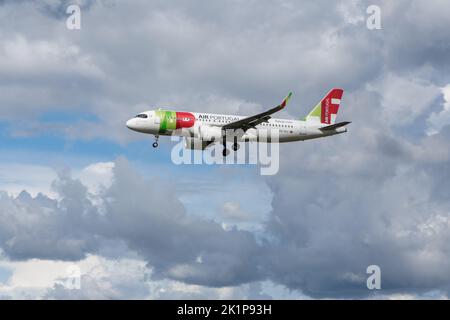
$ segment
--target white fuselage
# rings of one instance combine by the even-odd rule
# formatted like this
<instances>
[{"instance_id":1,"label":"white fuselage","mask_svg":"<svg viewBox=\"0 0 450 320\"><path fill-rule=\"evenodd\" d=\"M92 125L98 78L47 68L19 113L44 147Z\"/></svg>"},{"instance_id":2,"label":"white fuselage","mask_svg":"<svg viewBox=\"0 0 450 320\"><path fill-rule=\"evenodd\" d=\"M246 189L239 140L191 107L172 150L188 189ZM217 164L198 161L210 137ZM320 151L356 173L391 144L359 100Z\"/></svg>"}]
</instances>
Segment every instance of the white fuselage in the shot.
<instances>
[{"instance_id":1,"label":"white fuselage","mask_svg":"<svg viewBox=\"0 0 450 320\"><path fill-rule=\"evenodd\" d=\"M138 117L131 119L127 122L127 127L135 131L155 135L173 135L188 136L201 138L201 132L208 130L217 131L224 125L246 118L245 116L229 115L205 113L187 112L159 111L149 111L141 113ZM284 142L299 141L323 137L346 132L346 128L340 128L324 132L319 129L324 125L317 122L288 119L272 118L265 122L261 123L249 129L237 136L237 141L258 141L265 140L259 138L270 138L278 137L274 141ZM228 140L233 140L236 136L230 137L226 136Z\"/></svg>"},{"instance_id":2,"label":"white fuselage","mask_svg":"<svg viewBox=\"0 0 450 320\"><path fill-rule=\"evenodd\" d=\"M267 121L247 130L240 138L239 141L258 141L258 137L265 137L272 138L276 133L279 138L279 142L284 142L299 141L331 135L329 134L325 134L319 130L319 125L310 125L305 121L289 119L272 118ZM246 118L246 116L227 115L203 113L193 113L198 121L200 126L221 126Z\"/></svg>"}]
</instances>

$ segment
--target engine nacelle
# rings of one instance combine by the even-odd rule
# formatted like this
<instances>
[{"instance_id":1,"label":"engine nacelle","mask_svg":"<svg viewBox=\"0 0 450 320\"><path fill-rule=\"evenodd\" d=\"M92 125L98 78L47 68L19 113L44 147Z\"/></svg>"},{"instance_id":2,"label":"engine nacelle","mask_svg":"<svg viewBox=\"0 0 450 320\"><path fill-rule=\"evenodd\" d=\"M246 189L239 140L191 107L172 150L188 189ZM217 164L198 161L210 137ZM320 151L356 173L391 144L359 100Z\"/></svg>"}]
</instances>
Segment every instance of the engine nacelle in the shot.
<instances>
[{"instance_id":1,"label":"engine nacelle","mask_svg":"<svg viewBox=\"0 0 450 320\"><path fill-rule=\"evenodd\" d=\"M222 130L220 127L208 126L200 126L199 129L199 138L208 142L213 141L220 140L222 137Z\"/></svg>"},{"instance_id":2,"label":"engine nacelle","mask_svg":"<svg viewBox=\"0 0 450 320\"><path fill-rule=\"evenodd\" d=\"M185 137L184 140L184 146L186 149L197 150L203 150L212 142L204 140L190 137Z\"/></svg>"}]
</instances>

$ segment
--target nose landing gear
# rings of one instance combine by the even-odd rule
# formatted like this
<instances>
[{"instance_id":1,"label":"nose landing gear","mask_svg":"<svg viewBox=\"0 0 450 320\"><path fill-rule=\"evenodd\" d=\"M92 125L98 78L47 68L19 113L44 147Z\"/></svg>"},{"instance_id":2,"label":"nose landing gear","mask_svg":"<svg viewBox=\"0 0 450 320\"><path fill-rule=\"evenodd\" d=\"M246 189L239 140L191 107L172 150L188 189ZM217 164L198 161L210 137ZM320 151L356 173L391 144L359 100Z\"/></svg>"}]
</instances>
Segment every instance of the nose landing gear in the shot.
<instances>
[{"instance_id":1,"label":"nose landing gear","mask_svg":"<svg viewBox=\"0 0 450 320\"><path fill-rule=\"evenodd\" d=\"M153 148L157 148L159 144L158 145L159 135L155 135L155 142L152 144Z\"/></svg>"}]
</instances>

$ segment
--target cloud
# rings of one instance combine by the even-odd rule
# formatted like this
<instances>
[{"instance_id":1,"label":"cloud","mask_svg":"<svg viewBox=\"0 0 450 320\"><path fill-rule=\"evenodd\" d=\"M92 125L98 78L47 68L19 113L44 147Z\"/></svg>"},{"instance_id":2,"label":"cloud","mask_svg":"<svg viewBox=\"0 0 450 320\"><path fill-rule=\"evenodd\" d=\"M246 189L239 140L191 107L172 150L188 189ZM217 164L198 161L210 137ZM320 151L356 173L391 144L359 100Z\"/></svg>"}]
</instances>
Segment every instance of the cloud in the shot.
<instances>
[{"instance_id":1,"label":"cloud","mask_svg":"<svg viewBox=\"0 0 450 320\"><path fill-rule=\"evenodd\" d=\"M129 247L147 260L154 270L154 276L205 285L234 285L259 279L261 276L252 260L257 259L260 248L250 232L233 230L227 232L217 223L186 215L184 207L175 195L173 186L157 179L147 182L136 172L131 169L125 160L118 160L113 167L114 175L112 185L97 195L91 194L79 180L73 180L67 172L61 172L53 187L60 200L53 200L41 195L35 198L24 192L14 199L3 192L0 199L1 215L1 247L9 258L22 260L35 258L46 259L69 260L75 261L84 258L86 254L99 252L104 240L124 241ZM97 207L91 199L97 199L102 204ZM200 255L202 262L197 262Z\"/></svg>"},{"instance_id":2,"label":"cloud","mask_svg":"<svg viewBox=\"0 0 450 320\"><path fill-rule=\"evenodd\" d=\"M378 92L382 98L381 100L382 112L381 116L383 120L387 121L389 125L396 126L401 126L407 124L411 124L417 117L422 116L424 111L441 95L440 89L431 83L416 77L407 78L391 74L387 74L384 79L382 79L378 85L376 83L374 90Z\"/></svg>"},{"instance_id":3,"label":"cloud","mask_svg":"<svg viewBox=\"0 0 450 320\"><path fill-rule=\"evenodd\" d=\"M449 38L450 36L445 30L449 27L449 20L444 18L445 14L442 9L447 8L448 4L444 1L440 0L435 0L426 4L419 1L381 1L383 30L384 30L385 56L385 64L388 69L402 72L404 71L408 72L414 69L428 66L433 68L434 77L440 81L446 79L442 72L449 69L449 62L445 57L445 53L448 49Z\"/></svg>"},{"instance_id":4,"label":"cloud","mask_svg":"<svg viewBox=\"0 0 450 320\"><path fill-rule=\"evenodd\" d=\"M66 74L74 75L78 74L86 78L93 77L98 77L102 75L101 71L94 65L89 57L81 55L79 48L70 44L66 45L43 40L35 41L30 40L21 35L16 35L15 37L3 38L2 51L0 55L0 72L11 79L15 77L18 81L23 74L27 77L33 76L41 78L45 76L60 76Z\"/></svg>"},{"instance_id":5,"label":"cloud","mask_svg":"<svg viewBox=\"0 0 450 320\"><path fill-rule=\"evenodd\" d=\"M226 5L216 3L200 4L203 10L197 10L195 3L187 4L180 2L175 5L155 0L150 9L148 1L137 1L130 5L118 4L108 8L97 2L82 11L83 29L78 32L65 29L64 19L51 19L28 2L21 2L3 7L5 33L0 52L4 52L5 63L11 61L11 66L25 60L20 85L14 85L17 74L5 73L3 78L8 89L0 99L11 106L1 115L6 119L18 119L26 113L30 122L30 115L50 110L82 109L99 117L102 130L93 130L81 123L72 131L76 137L100 137L122 142L131 139L126 130L118 130L130 116L145 109L157 106L193 109L247 114L274 105L289 91L296 91L301 99L320 99L311 92L328 90L330 81L336 86L355 87L373 75L382 61L370 54L371 34L361 33L347 26L344 4L338 10L332 6L325 13L318 4L297 6L292 3L267 1L257 7L245 2ZM20 25L10 17L13 10L22 10L24 19ZM13 57L10 47L22 52L37 51L37 55ZM51 8L61 8L65 2L60 1ZM312 19L313 14L321 14L321 19ZM349 11L355 11L354 4L350 4ZM22 97L20 101L13 99L18 95ZM24 78L34 81L25 84Z\"/></svg>"},{"instance_id":6,"label":"cloud","mask_svg":"<svg viewBox=\"0 0 450 320\"><path fill-rule=\"evenodd\" d=\"M50 184L56 177L55 171L45 166L2 163L0 166L0 190L6 191L11 194L17 195L24 190L35 196L39 193L50 195L53 195L50 189Z\"/></svg>"},{"instance_id":7,"label":"cloud","mask_svg":"<svg viewBox=\"0 0 450 320\"><path fill-rule=\"evenodd\" d=\"M380 265L383 275L383 290L390 292L409 292L413 294L421 294L429 288L435 288L447 293L450 274L441 267L448 264L448 217L449 207L448 196L441 191L448 189L448 158L446 139L449 130L444 130L435 136L412 142L398 134L383 123L381 118L372 119L375 123L355 119L358 125L352 125L350 134L321 142L320 147L313 143L302 143L301 148L284 148L281 155L280 174L267 180L274 194L272 215L267 227L284 246L269 261L269 269L275 281L314 297L335 296L365 296L369 294L365 288L366 267L372 264ZM371 109L376 102L365 106L365 110ZM439 155L431 156L432 150L436 150Z\"/></svg>"},{"instance_id":8,"label":"cloud","mask_svg":"<svg viewBox=\"0 0 450 320\"><path fill-rule=\"evenodd\" d=\"M360 296L370 295L365 286L365 268L371 264L379 264L383 272L383 288L391 293L405 292L413 282L417 294L422 294L432 287L446 292L448 284L447 251L449 224L448 213L448 198L435 193L436 181L432 177L434 165L448 163L444 158L429 164L414 157L414 153L394 154L379 152L385 159L394 158L378 169L382 174L393 163L392 174L379 175L378 171L358 177L330 166L330 162L342 163L339 143L334 145L330 142L335 159L322 157L320 162L312 162L302 167L285 165L279 175L268 182L274 192L273 211L265 225L264 233L276 241L259 241L251 232L233 229L224 230L220 224L187 214L172 185L158 179L145 180L122 159L117 160L113 168L112 184L95 194L90 194L81 182L71 178L66 171L52 184L60 200L52 200L41 195L35 198L23 193L15 199L3 193L0 199L1 215L1 246L6 256L13 260L46 259L73 261L83 260L89 255L102 255L109 251L111 257L122 256L126 251L135 252L151 271L151 278L155 281L169 280L187 284L211 287L233 287L268 279L272 282L315 297ZM86 276L85 280L93 293L101 284L101 276ZM122 297L122 293L114 294L104 288L98 290L104 294L91 297ZM108 247L117 247L118 242L125 244L124 250L113 252ZM235 211L237 205L225 204L226 210ZM95 165L103 171L112 165ZM367 148L381 149L377 143ZM65 291L56 285L55 291ZM100 198L97 203L91 198Z\"/></svg>"},{"instance_id":9,"label":"cloud","mask_svg":"<svg viewBox=\"0 0 450 320\"><path fill-rule=\"evenodd\" d=\"M233 220L247 220L251 217L246 213L241 211L239 203L233 202L225 202L223 205L222 209L223 215L224 217Z\"/></svg>"},{"instance_id":10,"label":"cloud","mask_svg":"<svg viewBox=\"0 0 450 320\"><path fill-rule=\"evenodd\" d=\"M450 83L441 89L443 95L444 101L442 109L438 112L432 112L427 120L429 124L428 132L426 133L430 135L438 133L442 128L450 123Z\"/></svg>"},{"instance_id":11,"label":"cloud","mask_svg":"<svg viewBox=\"0 0 450 320\"><path fill-rule=\"evenodd\" d=\"M432 60L421 63L416 62L429 54L415 51L419 46L411 44L408 54L403 53L405 46L399 46L399 38L414 41L408 28L417 29L412 15L418 4L381 2L384 28L381 32L369 32L360 18L365 16L366 3L350 2L333 6L326 2L327 12L321 9L324 3L304 4L300 6L288 1L267 1L257 6L244 2L225 5L217 3L179 3L169 5L161 1L135 1L132 5L119 3L109 6L100 1L82 1L83 30L70 32L65 28L64 15L56 15L66 5L67 1L55 1L42 6L48 9L39 10L30 2L14 2L2 7L5 32L0 50L3 54L3 76L5 89L0 99L11 107L2 109L4 119L17 119L27 114L27 124L31 115L50 110L79 109L97 115L99 126L83 123L74 124L70 130L60 130L57 126L47 129L74 138L90 139L99 137L124 143L136 137L124 129L124 121L137 112L156 107L247 114L272 106L289 91L294 91L305 109L303 115L329 89L330 84L352 90L365 90L365 84L385 78L379 85L385 94L392 84L397 88L408 90L425 87L413 110L424 108L433 87L429 78L435 78L439 65ZM430 73L406 78L393 67L383 76L385 63L398 60L402 57L398 64L414 59L409 65L413 69L427 65ZM418 19L433 22L429 28L445 30L445 19L433 19L440 4L436 1L427 5ZM445 33L427 32L428 51L439 50ZM13 10L22 10L24 18L20 25L11 18ZM388 109L397 108L398 100L384 100ZM288 112L297 117L300 113L294 104ZM402 16L402 24L395 22ZM35 52L32 56L25 52Z\"/></svg>"},{"instance_id":12,"label":"cloud","mask_svg":"<svg viewBox=\"0 0 450 320\"><path fill-rule=\"evenodd\" d=\"M278 297L299 297L281 286L268 282L259 282L232 287L213 288L196 285L192 285L172 280L151 280L152 271L143 260L136 258L118 258L111 259L94 255L90 255L81 261L73 262L52 261L35 259L23 262L0 261L0 267L10 270L9 276L4 283L0 283L0 296L5 299L272 299L271 292L277 292ZM78 268L81 273L79 289L67 286L72 268ZM39 277L34 276L39 272Z\"/></svg>"},{"instance_id":13,"label":"cloud","mask_svg":"<svg viewBox=\"0 0 450 320\"><path fill-rule=\"evenodd\" d=\"M91 255L121 256L127 251L138 255L152 271L152 279L175 281L177 289L160 297L198 290L195 286L238 287L267 279L273 283L315 297L371 297L365 286L365 270L369 264L381 265L383 292L394 297L426 296L432 287L436 296L448 297L449 282L449 159L447 106L449 21L446 17L447 1L378 1L382 15L382 30L368 31L364 19L368 1L345 3L273 1L224 3L144 1L108 6L86 1L81 32L68 32L60 8L68 2L56 1L38 8L30 1L2 2L0 45L1 100L0 118L10 124L12 133L37 123L42 130L28 130L38 134L51 131L75 139L101 138L123 143L136 138L123 127L124 121L137 112L157 106L214 112L249 114L273 105L291 89L298 97L287 109L294 118L306 113L332 85L346 88L339 119L352 121L348 134L322 140L281 146L281 173L255 182L268 184L272 211L258 222L263 238L235 224L224 230L220 213L233 217L259 213L262 195L248 191L246 202L221 183L231 172L223 170L210 186L222 192L210 219L187 212L180 198L202 203L203 195L192 196L197 184L181 172L175 188L162 172L148 182L124 160L92 166L80 172L81 182L63 171L53 185L58 200L23 193L19 196L0 194L0 245L9 259L24 260L33 258L76 261ZM39 114L54 110L76 110L95 115L99 123L75 123L69 129L41 124ZM132 291L100 286L93 277L85 276L91 288L83 296L116 297L133 296ZM132 278L124 277L112 287L133 283L142 296L148 293ZM55 287L48 297L60 296L59 288ZM203 171L195 179L205 180ZM105 181L99 189L97 181Z\"/></svg>"},{"instance_id":14,"label":"cloud","mask_svg":"<svg viewBox=\"0 0 450 320\"><path fill-rule=\"evenodd\" d=\"M114 162L102 162L98 163L95 163L83 168L79 174L77 174L78 177L83 184L87 186L91 193L96 193L100 192L102 188L110 186L112 182L113 176Z\"/></svg>"}]
</instances>

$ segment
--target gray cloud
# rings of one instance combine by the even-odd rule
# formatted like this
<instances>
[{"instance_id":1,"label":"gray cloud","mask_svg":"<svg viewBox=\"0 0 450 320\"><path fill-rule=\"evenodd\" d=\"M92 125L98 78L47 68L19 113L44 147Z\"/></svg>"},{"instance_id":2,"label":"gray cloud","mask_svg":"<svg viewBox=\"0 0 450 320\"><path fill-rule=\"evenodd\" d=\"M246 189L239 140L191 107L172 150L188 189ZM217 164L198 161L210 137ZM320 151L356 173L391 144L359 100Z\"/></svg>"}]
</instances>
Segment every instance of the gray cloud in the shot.
<instances>
[{"instance_id":1,"label":"gray cloud","mask_svg":"<svg viewBox=\"0 0 450 320\"><path fill-rule=\"evenodd\" d=\"M65 173L60 174L59 179L55 181L54 188L61 198L60 202L41 195L35 198L24 192L16 198L11 198L4 192L0 198L1 216L1 246L7 256L13 259L28 259L35 258L48 259L79 260L89 253L97 253L106 239L122 241L148 261L156 278L169 278L190 283L215 286L232 285L248 282L261 278L258 261L261 250L250 232L234 230L226 231L217 223L187 216L181 203L176 196L174 186L158 179L147 182L122 159L116 162L113 185L103 192L97 200L103 204L99 207L94 205L90 199L93 195L89 194L86 187L77 180L73 180Z\"/></svg>"},{"instance_id":2,"label":"gray cloud","mask_svg":"<svg viewBox=\"0 0 450 320\"><path fill-rule=\"evenodd\" d=\"M373 263L379 265L383 271L383 289L393 292L423 292L433 287L445 291L449 288L448 258L449 205L447 192L448 188L448 146L445 142L449 130L444 130L440 134L412 143L381 126L377 128L365 128L362 123L352 126L351 135L321 142L320 150L313 144L304 143L298 148L287 148L283 150L280 175L267 180L274 194L272 217L267 226L285 246L270 260L273 277L291 288L301 289L305 293L316 297L331 296L356 296L369 294L365 288L365 268Z\"/></svg>"},{"instance_id":3,"label":"gray cloud","mask_svg":"<svg viewBox=\"0 0 450 320\"><path fill-rule=\"evenodd\" d=\"M284 164L278 177L269 179L268 183L274 193L272 215L266 225L265 233L275 238L274 242L258 242L251 232L237 230L225 231L219 224L187 215L172 186L158 179L146 181L122 159L116 161L113 184L102 192L94 206L84 185L62 173L53 186L61 197L60 201L51 200L41 195L35 198L23 193L15 199L3 194L0 200L2 227L2 248L7 256L13 259L43 258L48 259L79 260L89 253L102 254L110 241L122 243L145 260L153 270L152 277L159 280L167 279L213 287L234 286L260 280L267 279L315 297L364 296L370 294L365 287L365 268L371 264L379 264L383 271L383 289L393 293L412 292L420 294L432 288L446 291L448 287L448 233L450 226L448 215L449 198L445 193L434 191L448 188L446 175L439 179L434 179L435 169L445 173L449 157L428 162L420 157L421 145L400 152L394 147L399 141L388 141L387 136L379 135L373 144L365 147L367 156L359 160L375 170L359 173L346 166L344 161L352 150L339 150L345 141L323 143L332 149L332 157L321 151L303 157L303 166ZM426 139L446 141L442 136L433 136ZM294 155L283 159L300 157L294 150ZM371 159L371 154L378 154L377 159ZM314 147L305 145L304 151ZM347 166L358 167L352 163Z\"/></svg>"},{"instance_id":4,"label":"gray cloud","mask_svg":"<svg viewBox=\"0 0 450 320\"><path fill-rule=\"evenodd\" d=\"M222 111L236 111L235 105L224 103L228 99L244 106L237 111L247 113L248 102L266 106L274 104L289 91L293 90L310 105L320 98L314 93L328 90L330 83L352 89L377 75L382 63L382 57L373 52L372 40L376 41L375 33L369 33L362 26L348 25L342 10L328 4L329 10L324 11L320 3L307 3L300 6L284 1L268 1L256 4L246 2L229 4L196 2L171 4L160 1L136 1L131 5L119 1L115 7L107 8L97 3L82 13L82 31L69 31L65 28L64 19L52 20L36 11L29 3L5 6L3 24L6 30L1 43L14 43L19 36L24 41L23 50L37 46L41 42L58 52L73 53L69 58L64 55L49 57L60 74L39 71L40 57L30 56L29 67L22 77L36 80L24 88L24 80L5 72L3 79L11 90L16 90L13 97L6 95L1 99L13 106L2 114L6 119L19 116L24 112L67 109L75 110L81 106L85 112L94 112L113 133L104 136L103 131L91 132L92 137L100 135L109 139L124 139L112 129L123 125L123 120L148 105L172 106L175 101L177 108L196 109L203 102L207 110L219 104ZM21 9L24 19L20 25L11 17ZM6 54L1 55L5 65L13 64L14 59ZM41 105L29 103L37 94ZM13 98L18 95L22 95L21 101ZM29 25L35 26L31 31Z\"/></svg>"}]
</instances>

